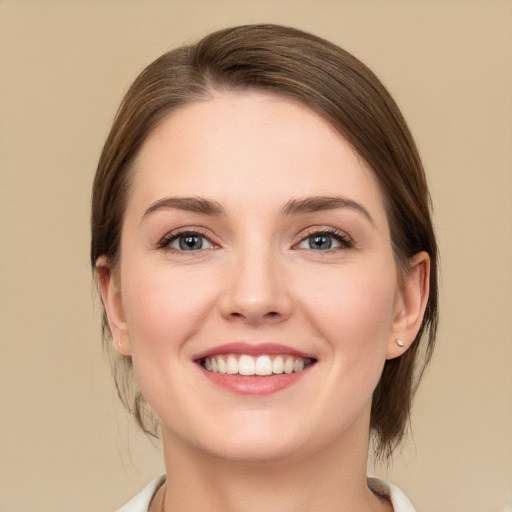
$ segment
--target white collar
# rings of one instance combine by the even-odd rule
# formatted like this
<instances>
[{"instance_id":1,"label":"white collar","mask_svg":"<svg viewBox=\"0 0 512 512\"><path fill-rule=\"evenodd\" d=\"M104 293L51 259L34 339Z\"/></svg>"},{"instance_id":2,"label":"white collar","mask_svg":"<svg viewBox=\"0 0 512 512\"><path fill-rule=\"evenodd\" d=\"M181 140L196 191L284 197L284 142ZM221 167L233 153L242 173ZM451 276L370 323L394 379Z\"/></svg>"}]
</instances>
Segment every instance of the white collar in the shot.
<instances>
[{"instance_id":1,"label":"white collar","mask_svg":"<svg viewBox=\"0 0 512 512\"><path fill-rule=\"evenodd\" d=\"M394 512L415 512L414 508L411 503L402 491L397 487L385 481L376 478L368 477L368 487L373 491L388 498L392 504Z\"/></svg>"},{"instance_id":2,"label":"white collar","mask_svg":"<svg viewBox=\"0 0 512 512\"><path fill-rule=\"evenodd\" d=\"M402 491L394 485L379 479L368 477L368 484L369 488L376 493L387 497L391 502L395 512L415 512L411 503ZM151 501L155 493L165 480L165 476L160 476L151 482L138 494L117 512L147 512Z\"/></svg>"}]
</instances>

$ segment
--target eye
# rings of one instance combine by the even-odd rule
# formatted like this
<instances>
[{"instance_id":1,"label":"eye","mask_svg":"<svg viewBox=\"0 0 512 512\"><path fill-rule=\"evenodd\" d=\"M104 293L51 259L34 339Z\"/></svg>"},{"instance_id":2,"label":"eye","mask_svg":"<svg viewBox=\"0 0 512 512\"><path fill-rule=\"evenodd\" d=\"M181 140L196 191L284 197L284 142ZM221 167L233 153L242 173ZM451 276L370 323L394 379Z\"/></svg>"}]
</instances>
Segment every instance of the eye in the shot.
<instances>
[{"instance_id":1,"label":"eye","mask_svg":"<svg viewBox=\"0 0 512 512\"><path fill-rule=\"evenodd\" d=\"M179 233L172 233L164 238L159 244L159 247L181 252L182 251L196 251L212 249L216 246L203 234L196 232L181 232Z\"/></svg>"},{"instance_id":2,"label":"eye","mask_svg":"<svg viewBox=\"0 0 512 512\"><path fill-rule=\"evenodd\" d=\"M343 248L349 248L353 246L353 243L350 237L342 232L334 229L332 230L328 230L318 231L310 234L302 240L297 246L298 248L319 251L333 250Z\"/></svg>"}]
</instances>

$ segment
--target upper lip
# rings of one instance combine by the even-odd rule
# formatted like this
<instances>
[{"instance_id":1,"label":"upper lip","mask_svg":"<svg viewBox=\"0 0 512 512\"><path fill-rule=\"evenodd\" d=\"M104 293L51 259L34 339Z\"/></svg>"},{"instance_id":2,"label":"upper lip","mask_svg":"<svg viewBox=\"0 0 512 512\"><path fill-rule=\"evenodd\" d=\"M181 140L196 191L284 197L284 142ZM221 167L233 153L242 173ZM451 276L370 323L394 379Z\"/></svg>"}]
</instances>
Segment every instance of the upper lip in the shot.
<instances>
[{"instance_id":1,"label":"upper lip","mask_svg":"<svg viewBox=\"0 0 512 512\"><path fill-rule=\"evenodd\" d=\"M233 342L215 346L198 353L193 356L193 360L199 360L216 355L225 354L245 354L255 356L268 354L269 355L273 354L290 355L305 359L315 359L312 355L298 350L290 346L269 342L258 343L238 342Z\"/></svg>"}]
</instances>

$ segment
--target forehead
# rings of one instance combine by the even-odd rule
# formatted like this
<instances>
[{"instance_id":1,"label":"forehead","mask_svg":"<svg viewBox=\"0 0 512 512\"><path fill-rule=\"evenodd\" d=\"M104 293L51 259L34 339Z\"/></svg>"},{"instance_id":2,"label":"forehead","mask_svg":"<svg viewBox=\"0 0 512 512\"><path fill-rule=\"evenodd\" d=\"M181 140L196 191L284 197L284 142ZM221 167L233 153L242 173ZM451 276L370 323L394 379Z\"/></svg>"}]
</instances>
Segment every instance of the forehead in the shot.
<instances>
[{"instance_id":1,"label":"forehead","mask_svg":"<svg viewBox=\"0 0 512 512\"><path fill-rule=\"evenodd\" d=\"M140 150L134 169L130 203L136 200L141 208L165 195L213 197L220 202L228 202L260 207L268 200L284 202L293 197L336 194L373 203L378 208L382 207L382 198L373 172L347 141L323 118L301 103L281 96L256 92L218 94L210 98L187 105L170 114L149 136Z\"/></svg>"}]
</instances>

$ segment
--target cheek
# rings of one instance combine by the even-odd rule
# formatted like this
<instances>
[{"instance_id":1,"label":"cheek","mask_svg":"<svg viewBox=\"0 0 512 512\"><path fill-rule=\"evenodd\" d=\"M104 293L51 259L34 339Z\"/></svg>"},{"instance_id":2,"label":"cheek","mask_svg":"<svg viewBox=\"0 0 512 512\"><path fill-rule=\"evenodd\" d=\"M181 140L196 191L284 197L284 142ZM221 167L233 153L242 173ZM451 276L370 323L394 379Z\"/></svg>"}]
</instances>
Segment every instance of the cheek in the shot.
<instances>
[{"instance_id":1,"label":"cheek","mask_svg":"<svg viewBox=\"0 0 512 512\"><path fill-rule=\"evenodd\" d=\"M214 277L198 272L174 271L170 268L160 268L156 267L147 272L134 272L123 281L122 287L124 311L133 355L153 354L157 358L170 349L180 348L182 342L192 337L201 324L209 304L213 303L212 292L215 288Z\"/></svg>"},{"instance_id":2,"label":"cheek","mask_svg":"<svg viewBox=\"0 0 512 512\"><path fill-rule=\"evenodd\" d=\"M393 317L394 302L397 288L393 266L378 264L380 265L348 266L325 273L317 273L314 281L307 286L307 292L303 294L303 304L324 339L329 340L332 350L340 351L344 358L349 358L354 362L359 358L366 357L369 352L377 352L379 356L384 356Z\"/></svg>"},{"instance_id":3,"label":"cheek","mask_svg":"<svg viewBox=\"0 0 512 512\"><path fill-rule=\"evenodd\" d=\"M178 272L165 266L160 267L154 262L149 270L142 268L133 272L122 281L123 302L134 371L142 392L159 417L165 417L170 403L175 408L181 410L180 396L187 397L196 384L187 371L191 362L190 355L197 349L194 343L208 313L215 303L212 293L216 288L212 280L200 273L182 271Z\"/></svg>"}]
</instances>

